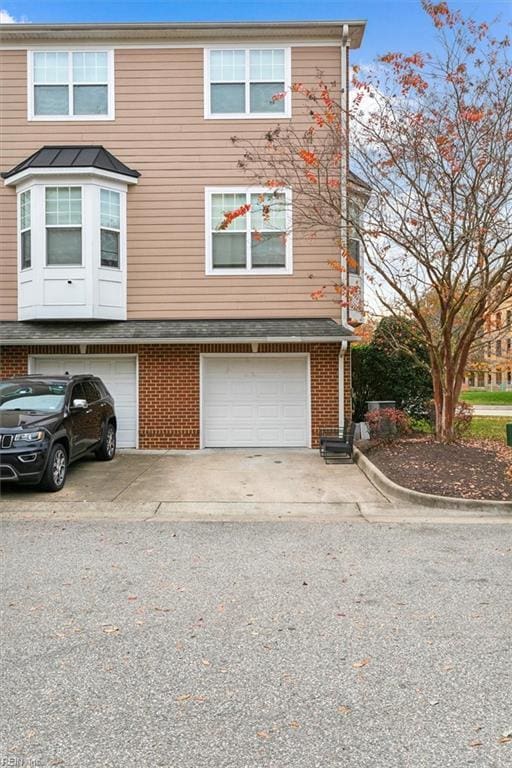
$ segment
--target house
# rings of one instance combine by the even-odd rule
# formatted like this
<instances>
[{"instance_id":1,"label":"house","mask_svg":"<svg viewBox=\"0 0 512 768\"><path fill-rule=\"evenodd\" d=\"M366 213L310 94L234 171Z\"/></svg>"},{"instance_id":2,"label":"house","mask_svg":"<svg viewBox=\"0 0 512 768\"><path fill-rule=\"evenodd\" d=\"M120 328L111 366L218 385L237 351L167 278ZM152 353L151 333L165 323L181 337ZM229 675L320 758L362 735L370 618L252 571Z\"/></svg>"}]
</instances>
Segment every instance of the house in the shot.
<instances>
[{"instance_id":1,"label":"house","mask_svg":"<svg viewBox=\"0 0 512 768\"><path fill-rule=\"evenodd\" d=\"M237 163L240 153L229 137L256 137L278 122L301 121L292 82L313 82L318 69L347 96L349 49L360 47L364 22L8 25L1 33L2 126L0 243L1 376L29 373L97 373L115 396L118 418L118 444L123 447L182 449L246 446L317 446L320 427L340 424L351 418L350 344L357 339L354 329L361 317L326 301L312 302L310 293L333 276L327 261L337 257L331 240L283 237L290 225L288 205L266 228L257 205L263 190L251 187ZM224 211L251 202L253 211L225 232L217 228ZM257 245L251 235L258 222L264 234ZM356 267L349 279L363 281ZM275 92L286 92L285 99L273 100Z\"/></svg>"}]
</instances>

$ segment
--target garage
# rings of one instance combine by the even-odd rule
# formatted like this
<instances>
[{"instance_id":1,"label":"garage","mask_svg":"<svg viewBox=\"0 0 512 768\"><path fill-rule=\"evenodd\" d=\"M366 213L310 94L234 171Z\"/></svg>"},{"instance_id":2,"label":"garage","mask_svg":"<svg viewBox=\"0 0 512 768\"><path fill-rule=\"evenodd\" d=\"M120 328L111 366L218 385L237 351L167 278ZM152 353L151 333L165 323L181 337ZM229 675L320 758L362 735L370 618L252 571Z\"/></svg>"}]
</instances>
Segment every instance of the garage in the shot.
<instances>
[{"instance_id":1,"label":"garage","mask_svg":"<svg viewBox=\"0 0 512 768\"><path fill-rule=\"evenodd\" d=\"M105 384L115 400L115 408L118 421L117 442L118 446L124 448L132 448L137 446L137 360L135 355L105 356L78 355L74 356L35 356L30 359L30 372L48 375L76 374L92 374L98 376Z\"/></svg>"},{"instance_id":2,"label":"garage","mask_svg":"<svg viewBox=\"0 0 512 768\"><path fill-rule=\"evenodd\" d=\"M306 447L310 445L309 371L307 355L280 356L276 355L230 356L203 355L201 359L202 407L202 447Z\"/></svg>"}]
</instances>

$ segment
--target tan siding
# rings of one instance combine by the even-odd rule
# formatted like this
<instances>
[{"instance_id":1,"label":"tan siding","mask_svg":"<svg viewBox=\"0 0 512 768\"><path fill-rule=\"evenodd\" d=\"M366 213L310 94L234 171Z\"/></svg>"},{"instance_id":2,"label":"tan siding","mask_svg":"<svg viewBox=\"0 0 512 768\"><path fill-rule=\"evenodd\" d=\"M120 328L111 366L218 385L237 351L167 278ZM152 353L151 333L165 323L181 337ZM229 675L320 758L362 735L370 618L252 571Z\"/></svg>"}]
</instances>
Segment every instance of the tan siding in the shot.
<instances>
[{"instance_id":1,"label":"tan siding","mask_svg":"<svg viewBox=\"0 0 512 768\"><path fill-rule=\"evenodd\" d=\"M114 122L27 122L26 59L25 51L6 51L0 54L2 90L0 169L7 170L45 144L68 143L103 144L123 161L143 173L138 186L128 190L128 313L130 318L337 315L336 306L310 300L310 293L332 276L326 261L334 256L331 240L294 241L294 274L290 276L205 277L204 228L204 186L247 184L247 177L236 166L242 150L231 143L230 136L257 138L277 120L203 120L203 50L189 49L117 49L115 54L116 118ZM0 195L0 310L2 319L16 319L16 210L14 189L2 187ZM327 81L339 80L340 50L334 47L298 47L292 49L292 80L312 83L319 67Z\"/></svg>"}]
</instances>

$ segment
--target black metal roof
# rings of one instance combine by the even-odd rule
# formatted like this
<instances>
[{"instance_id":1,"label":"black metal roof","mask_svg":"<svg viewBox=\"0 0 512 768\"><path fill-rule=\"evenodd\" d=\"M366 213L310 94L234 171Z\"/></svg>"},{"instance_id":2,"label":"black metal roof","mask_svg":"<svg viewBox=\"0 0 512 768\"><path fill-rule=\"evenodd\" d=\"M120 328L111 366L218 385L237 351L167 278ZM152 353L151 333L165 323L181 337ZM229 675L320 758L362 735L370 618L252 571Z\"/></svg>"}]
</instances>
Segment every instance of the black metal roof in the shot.
<instances>
[{"instance_id":1,"label":"black metal roof","mask_svg":"<svg viewBox=\"0 0 512 768\"><path fill-rule=\"evenodd\" d=\"M127 166L101 145L67 145L49 146L47 144L10 170L1 174L5 179L30 168L36 169L45 168L88 168L92 167L136 178L141 175L138 171L131 169Z\"/></svg>"},{"instance_id":2,"label":"black metal roof","mask_svg":"<svg viewBox=\"0 0 512 768\"><path fill-rule=\"evenodd\" d=\"M214 340L227 341L332 341L357 338L352 330L346 328L329 318L281 318L277 319L148 320L106 321L0 321L0 343L32 345L51 343L74 344L160 342L177 343Z\"/></svg>"}]
</instances>

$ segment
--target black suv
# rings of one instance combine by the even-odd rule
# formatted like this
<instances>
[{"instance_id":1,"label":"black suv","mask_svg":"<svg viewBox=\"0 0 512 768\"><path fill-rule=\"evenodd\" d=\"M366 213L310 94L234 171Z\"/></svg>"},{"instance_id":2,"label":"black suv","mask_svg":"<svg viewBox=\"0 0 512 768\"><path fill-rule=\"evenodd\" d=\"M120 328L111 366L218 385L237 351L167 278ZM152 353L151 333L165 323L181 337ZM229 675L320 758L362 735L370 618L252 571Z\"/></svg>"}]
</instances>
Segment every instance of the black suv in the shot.
<instances>
[{"instance_id":1,"label":"black suv","mask_svg":"<svg viewBox=\"0 0 512 768\"><path fill-rule=\"evenodd\" d=\"M107 461L114 459L116 445L116 419L113 399L101 380L91 375L69 376L48 376L33 375L6 379L0 381L0 480L39 485L47 491L58 491L64 486L68 464L93 450L98 460Z\"/></svg>"}]
</instances>

